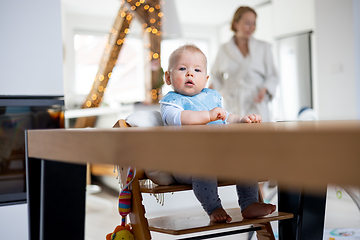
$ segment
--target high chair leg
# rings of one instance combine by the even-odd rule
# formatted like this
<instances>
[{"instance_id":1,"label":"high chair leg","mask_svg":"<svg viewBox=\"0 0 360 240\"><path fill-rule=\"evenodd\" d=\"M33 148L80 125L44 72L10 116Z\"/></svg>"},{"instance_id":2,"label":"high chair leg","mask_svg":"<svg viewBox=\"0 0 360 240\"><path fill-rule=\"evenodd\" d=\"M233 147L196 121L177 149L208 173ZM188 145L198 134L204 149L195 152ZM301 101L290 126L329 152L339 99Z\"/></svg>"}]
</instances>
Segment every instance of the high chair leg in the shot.
<instances>
[{"instance_id":1,"label":"high chair leg","mask_svg":"<svg viewBox=\"0 0 360 240\"><path fill-rule=\"evenodd\" d=\"M151 240L151 237L150 232L148 228L148 222L146 217L145 216L145 209L142 203L143 199L140 190L139 181L137 177L136 176L132 184L132 207L131 211L129 215L131 224L133 230L133 234L136 240Z\"/></svg>"}]
</instances>

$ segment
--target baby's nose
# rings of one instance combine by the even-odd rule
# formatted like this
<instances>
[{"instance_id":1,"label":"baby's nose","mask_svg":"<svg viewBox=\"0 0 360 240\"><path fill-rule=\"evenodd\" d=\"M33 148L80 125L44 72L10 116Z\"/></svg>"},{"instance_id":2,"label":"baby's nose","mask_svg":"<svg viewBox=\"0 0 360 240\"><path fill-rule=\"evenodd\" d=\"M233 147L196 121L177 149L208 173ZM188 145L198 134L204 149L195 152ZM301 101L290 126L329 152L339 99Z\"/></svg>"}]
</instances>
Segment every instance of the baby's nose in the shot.
<instances>
[{"instance_id":1,"label":"baby's nose","mask_svg":"<svg viewBox=\"0 0 360 240\"><path fill-rule=\"evenodd\" d=\"M193 77L193 73L189 71L188 71L186 75L188 77L189 76Z\"/></svg>"}]
</instances>

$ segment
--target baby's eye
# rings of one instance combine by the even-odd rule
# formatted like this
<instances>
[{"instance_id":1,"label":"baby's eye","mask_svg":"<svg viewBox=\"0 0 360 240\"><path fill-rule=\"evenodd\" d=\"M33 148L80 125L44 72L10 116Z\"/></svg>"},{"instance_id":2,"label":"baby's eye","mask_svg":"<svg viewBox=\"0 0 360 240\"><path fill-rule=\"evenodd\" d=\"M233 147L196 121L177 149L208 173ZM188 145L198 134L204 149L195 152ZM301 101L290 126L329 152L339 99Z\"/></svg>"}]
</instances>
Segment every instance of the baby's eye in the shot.
<instances>
[{"instance_id":1,"label":"baby's eye","mask_svg":"<svg viewBox=\"0 0 360 240\"><path fill-rule=\"evenodd\" d=\"M196 72L201 72L201 70L199 69L195 69Z\"/></svg>"},{"instance_id":2,"label":"baby's eye","mask_svg":"<svg viewBox=\"0 0 360 240\"><path fill-rule=\"evenodd\" d=\"M180 70L182 71L186 70L185 67L180 67L179 71Z\"/></svg>"}]
</instances>

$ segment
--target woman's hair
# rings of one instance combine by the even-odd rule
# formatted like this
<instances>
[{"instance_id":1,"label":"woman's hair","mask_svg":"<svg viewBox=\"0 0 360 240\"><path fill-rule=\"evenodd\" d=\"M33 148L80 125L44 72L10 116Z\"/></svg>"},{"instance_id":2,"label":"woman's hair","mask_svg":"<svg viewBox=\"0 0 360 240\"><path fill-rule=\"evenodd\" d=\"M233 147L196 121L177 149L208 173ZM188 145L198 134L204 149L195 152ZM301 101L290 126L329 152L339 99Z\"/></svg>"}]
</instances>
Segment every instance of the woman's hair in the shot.
<instances>
[{"instance_id":1,"label":"woman's hair","mask_svg":"<svg viewBox=\"0 0 360 240\"><path fill-rule=\"evenodd\" d=\"M207 66L207 59L205 55L196 45L192 44L186 44L181 46L171 53L170 58L169 56L168 71L170 71L174 64L175 64L177 56L181 54L186 51L194 52L198 52L202 54L204 57L205 62L205 66Z\"/></svg>"},{"instance_id":2,"label":"woman's hair","mask_svg":"<svg viewBox=\"0 0 360 240\"><path fill-rule=\"evenodd\" d=\"M257 15L254 9L247 6L242 6L238 8L234 14L233 19L231 25L231 30L234 32L236 32L236 30L234 26L234 23L240 20L244 13L249 12L251 12L255 14L256 17Z\"/></svg>"}]
</instances>

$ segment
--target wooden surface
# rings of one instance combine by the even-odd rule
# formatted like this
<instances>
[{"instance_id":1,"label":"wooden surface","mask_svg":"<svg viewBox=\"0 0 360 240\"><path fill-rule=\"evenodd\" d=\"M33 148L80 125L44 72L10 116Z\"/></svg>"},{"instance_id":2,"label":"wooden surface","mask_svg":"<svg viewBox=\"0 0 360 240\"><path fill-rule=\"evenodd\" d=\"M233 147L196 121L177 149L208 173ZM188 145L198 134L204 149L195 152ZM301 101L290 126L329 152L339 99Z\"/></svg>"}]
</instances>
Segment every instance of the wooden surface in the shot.
<instances>
[{"instance_id":1,"label":"wooden surface","mask_svg":"<svg viewBox=\"0 0 360 240\"><path fill-rule=\"evenodd\" d=\"M154 231L176 235L193 233L203 231L222 229L227 228L241 226L245 226L255 224L263 224L272 221L282 220L292 218L293 216L292 214L288 213L275 212L271 214L266 216L253 219L243 219L239 208L233 208L231 209L226 209L226 212L232 217L232 221L229 223L212 223L209 221L209 217L205 212L191 213L186 213L177 215L173 215L169 216L150 219L148 220L149 226L150 231Z\"/></svg>"},{"instance_id":2,"label":"wooden surface","mask_svg":"<svg viewBox=\"0 0 360 240\"><path fill-rule=\"evenodd\" d=\"M108 129L68 129L46 130L28 130L28 157L79 163L100 163L126 165L143 168L154 169L207 176L217 176L222 179L243 180L255 178L276 179L279 183L293 187L305 186L315 190L330 183L360 186L360 120L348 121L287 122L252 124L237 124L209 126L196 126Z\"/></svg>"}]
</instances>

